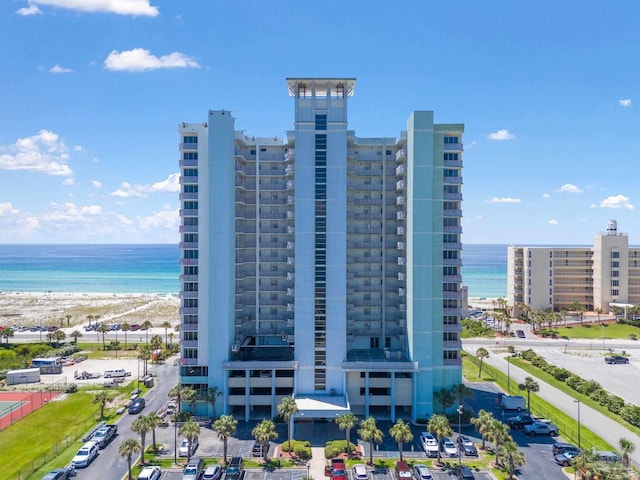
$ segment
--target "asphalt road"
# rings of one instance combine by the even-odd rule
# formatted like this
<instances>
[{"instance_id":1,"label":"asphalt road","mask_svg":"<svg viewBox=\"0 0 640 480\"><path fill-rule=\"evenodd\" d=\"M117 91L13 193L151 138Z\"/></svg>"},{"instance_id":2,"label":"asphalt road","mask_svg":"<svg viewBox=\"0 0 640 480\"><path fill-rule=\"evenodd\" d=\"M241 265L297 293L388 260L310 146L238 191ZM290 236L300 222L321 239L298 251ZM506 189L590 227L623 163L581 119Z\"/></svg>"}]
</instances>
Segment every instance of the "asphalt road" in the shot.
<instances>
[{"instance_id":1,"label":"asphalt road","mask_svg":"<svg viewBox=\"0 0 640 480\"><path fill-rule=\"evenodd\" d=\"M101 452L88 468L78 469L76 479L81 480L93 480L102 478L115 479L120 479L127 474L127 463L118 453L119 445L127 438L135 438L139 441L139 435L131 431L131 425L138 415L125 414L118 423L118 434ZM178 383L178 367L173 365L173 358L169 358L166 363L150 366L149 371L156 376L156 384L145 397L146 401L146 408L140 413L145 414L157 410L167 402L169 390ZM152 435L148 432L146 439L147 446L152 443Z\"/></svg>"}]
</instances>

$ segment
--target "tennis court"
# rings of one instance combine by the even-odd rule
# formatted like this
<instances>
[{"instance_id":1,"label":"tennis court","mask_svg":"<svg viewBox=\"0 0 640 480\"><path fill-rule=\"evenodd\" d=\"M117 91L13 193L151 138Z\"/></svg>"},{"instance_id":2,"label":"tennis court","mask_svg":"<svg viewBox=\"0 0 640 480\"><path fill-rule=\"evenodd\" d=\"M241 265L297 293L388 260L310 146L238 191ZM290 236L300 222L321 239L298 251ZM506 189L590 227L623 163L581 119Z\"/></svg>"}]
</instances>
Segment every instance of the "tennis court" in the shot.
<instances>
[{"instance_id":1,"label":"tennis court","mask_svg":"<svg viewBox=\"0 0 640 480\"><path fill-rule=\"evenodd\" d=\"M49 391L38 391L34 392L0 392L0 431L34 411L58 396L61 392Z\"/></svg>"}]
</instances>

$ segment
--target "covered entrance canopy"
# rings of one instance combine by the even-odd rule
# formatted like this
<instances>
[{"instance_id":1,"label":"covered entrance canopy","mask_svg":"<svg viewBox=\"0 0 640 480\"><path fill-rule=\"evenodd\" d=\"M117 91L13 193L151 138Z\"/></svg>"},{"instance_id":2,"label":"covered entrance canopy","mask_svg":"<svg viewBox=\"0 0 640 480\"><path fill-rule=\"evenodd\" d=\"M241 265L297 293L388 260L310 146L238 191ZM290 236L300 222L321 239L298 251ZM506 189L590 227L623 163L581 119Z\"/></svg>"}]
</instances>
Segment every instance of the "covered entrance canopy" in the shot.
<instances>
[{"instance_id":1,"label":"covered entrance canopy","mask_svg":"<svg viewBox=\"0 0 640 480\"><path fill-rule=\"evenodd\" d=\"M294 420L298 421L324 419L332 421L341 414L349 413L350 409L347 401L345 397L336 395L311 395L307 396L302 396L294 397L298 410Z\"/></svg>"}]
</instances>

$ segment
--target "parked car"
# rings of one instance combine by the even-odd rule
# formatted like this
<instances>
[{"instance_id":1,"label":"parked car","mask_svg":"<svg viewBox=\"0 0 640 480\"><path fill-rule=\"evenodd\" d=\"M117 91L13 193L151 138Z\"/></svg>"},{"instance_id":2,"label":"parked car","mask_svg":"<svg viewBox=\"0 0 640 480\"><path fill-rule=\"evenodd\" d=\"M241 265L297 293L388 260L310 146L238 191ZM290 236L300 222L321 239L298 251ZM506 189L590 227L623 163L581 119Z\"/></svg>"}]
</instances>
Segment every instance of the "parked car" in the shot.
<instances>
[{"instance_id":1,"label":"parked car","mask_svg":"<svg viewBox=\"0 0 640 480\"><path fill-rule=\"evenodd\" d=\"M408 464L404 461L396 461L395 471L397 480L410 480L413 478L412 475L411 470Z\"/></svg>"},{"instance_id":2,"label":"parked car","mask_svg":"<svg viewBox=\"0 0 640 480\"><path fill-rule=\"evenodd\" d=\"M212 465L208 467L207 468L202 476L202 480L220 480L220 479L222 475L222 468L218 465Z\"/></svg>"},{"instance_id":3,"label":"parked car","mask_svg":"<svg viewBox=\"0 0 640 480\"><path fill-rule=\"evenodd\" d=\"M473 442L467 437L463 435L459 435L457 439L457 446L460 451L466 456L478 456L478 451Z\"/></svg>"},{"instance_id":4,"label":"parked car","mask_svg":"<svg viewBox=\"0 0 640 480\"><path fill-rule=\"evenodd\" d=\"M557 442L552 445L552 452L554 456L569 451L579 452L580 450L579 448L569 443L561 442Z\"/></svg>"},{"instance_id":5,"label":"parked car","mask_svg":"<svg viewBox=\"0 0 640 480\"><path fill-rule=\"evenodd\" d=\"M90 441L80 448L74 457L72 463L74 468L79 468L88 467L91 462L97 457L99 449L98 443Z\"/></svg>"},{"instance_id":6,"label":"parked car","mask_svg":"<svg viewBox=\"0 0 640 480\"><path fill-rule=\"evenodd\" d=\"M270 443L268 442L265 444L259 442L255 442L252 448L252 456L255 457L263 457L268 452L270 447Z\"/></svg>"},{"instance_id":7,"label":"parked car","mask_svg":"<svg viewBox=\"0 0 640 480\"><path fill-rule=\"evenodd\" d=\"M354 480L368 480L369 476L365 465L363 464L357 464L353 466L353 476Z\"/></svg>"},{"instance_id":8,"label":"parked car","mask_svg":"<svg viewBox=\"0 0 640 480\"><path fill-rule=\"evenodd\" d=\"M545 423L537 420L531 424L524 427L525 434L534 436L537 435L547 435L554 436L558 435L558 428L551 423Z\"/></svg>"},{"instance_id":9,"label":"parked car","mask_svg":"<svg viewBox=\"0 0 640 480\"><path fill-rule=\"evenodd\" d=\"M65 468L60 468L62 469L57 469L50 472L45 475L41 480L69 480L72 474L69 470Z\"/></svg>"},{"instance_id":10,"label":"parked car","mask_svg":"<svg viewBox=\"0 0 640 480\"><path fill-rule=\"evenodd\" d=\"M570 465L574 457L580 454L579 450L578 452L570 450L556 455L555 454L554 459L557 464L565 467Z\"/></svg>"},{"instance_id":11,"label":"parked car","mask_svg":"<svg viewBox=\"0 0 640 480\"><path fill-rule=\"evenodd\" d=\"M197 458L193 457L189 462L183 471L182 480L200 480L204 470L204 460L201 458Z\"/></svg>"},{"instance_id":12,"label":"parked car","mask_svg":"<svg viewBox=\"0 0 640 480\"><path fill-rule=\"evenodd\" d=\"M416 476L418 480L432 480L433 478L427 466L423 464L417 464L413 466L413 468Z\"/></svg>"},{"instance_id":13,"label":"parked car","mask_svg":"<svg viewBox=\"0 0 640 480\"><path fill-rule=\"evenodd\" d=\"M527 425L531 425L536 420L529 414L523 414L508 418L505 423L511 428L516 429L523 429Z\"/></svg>"},{"instance_id":14,"label":"parked car","mask_svg":"<svg viewBox=\"0 0 640 480\"><path fill-rule=\"evenodd\" d=\"M159 480L162 474L160 467L156 466L148 466L143 468L139 475L138 474L137 480Z\"/></svg>"},{"instance_id":15,"label":"parked car","mask_svg":"<svg viewBox=\"0 0 640 480\"><path fill-rule=\"evenodd\" d=\"M627 357L614 355L615 356L608 356L604 357L604 359L607 364L627 364L629 363L629 359Z\"/></svg>"},{"instance_id":16,"label":"parked car","mask_svg":"<svg viewBox=\"0 0 640 480\"><path fill-rule=\"evenodd\" d=\"M457 448L453 442L447 437L443 437L440 441L440 450L443 455L447 457L458 457L458 452Z\"/></svg>"},{"instance_id":17,"label":"parked car","mask_svg":"<svg viewBox=\"0 0 640 480\"><path fill-rule=\"evenodd\" d=\"M434 435L429 432L422 432L420 436L421 438L422 445L426 455L429 457L436 457L438 454L438 449L439 449L437 441Z\"/></svg>"},{"instance_id":18,"label":"parked car","mask_svg":"<svg viewBox=\"0 0 640 480\"><path fill-rule=\"evenodd\" d=\"M455 477L460 480L474 480L475 478L470 468L466 466L458 464L454 467L452 471Z\"/></svg>"},{"instance_id":19,"label":"parked car","mask_svg":"<svg viewBox=\"0 0 640 480\"><path fill-rule=\"evenodd\" d=\"M180 457L185 457L193 455L199 445L198 436L191 440L191 451L189 455L189 440L186 438L183 439L178 451Z\"/></svg>"},{"instance_id":20,"label":"parked car","mask_svg":"<svg viewBox=\"0 0 640 480\"><path fill-rule=\"evenodd\" d=\"M525 338L525 334L523 330L517 330L516 333L519 338Z\"/></svg>"}]
</instances>

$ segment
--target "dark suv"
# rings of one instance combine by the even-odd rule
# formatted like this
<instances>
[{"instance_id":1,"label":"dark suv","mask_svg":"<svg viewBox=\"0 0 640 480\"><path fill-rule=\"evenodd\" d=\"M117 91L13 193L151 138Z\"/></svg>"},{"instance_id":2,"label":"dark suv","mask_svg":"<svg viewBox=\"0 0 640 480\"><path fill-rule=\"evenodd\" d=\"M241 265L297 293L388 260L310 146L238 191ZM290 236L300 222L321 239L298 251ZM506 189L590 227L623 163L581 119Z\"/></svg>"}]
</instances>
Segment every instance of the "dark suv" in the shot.
<instances>
[{"instance_id":1,"label":"dark suv","mask_svg":"<svg viewBox=\"0 0 640 480\"><path fill-rule=\"evenodd\" d=\"M559 442L557 442L553 444L552 448L552 452L554 456L560 454L562 454L566 452L579 452L580 450L579 448L569 443Z\"/></svg>"},{"instance_id":2,"label":"dark suv","mask_svg":"<svg viewBox=\"0 0 640 480\"><path fill-rule=\"evenodd\" d=\"M473 473L469 467L462 465L456 465L453 469L453 473L457 479L462 480L474 480L475 478L473 474Z\"/></svg>"},{"instance_id":3,"label":"dark suv","mask_svg":"<svg viewBox=\"0 0 640 480\"><path fill-rule=\"evenodd\" d=\"M507 425L511 428L516 429L523 429L524 426L533 424L534 420L530 414L521 414L523 415L518 415L514 417L511 417L506 420Z\"/></svg>"},{"instance_id":4,"label":"dark suv","mask_svg":"<svg viewBox=\"0 0 640 480\"><path fill-rule=\"evenodd\" d=\"M619 356L615 355L617 356L608 356L604 359L607 364L627 364L629 363L629 359L623 356Z\"/></svg>"}]
</instances>

